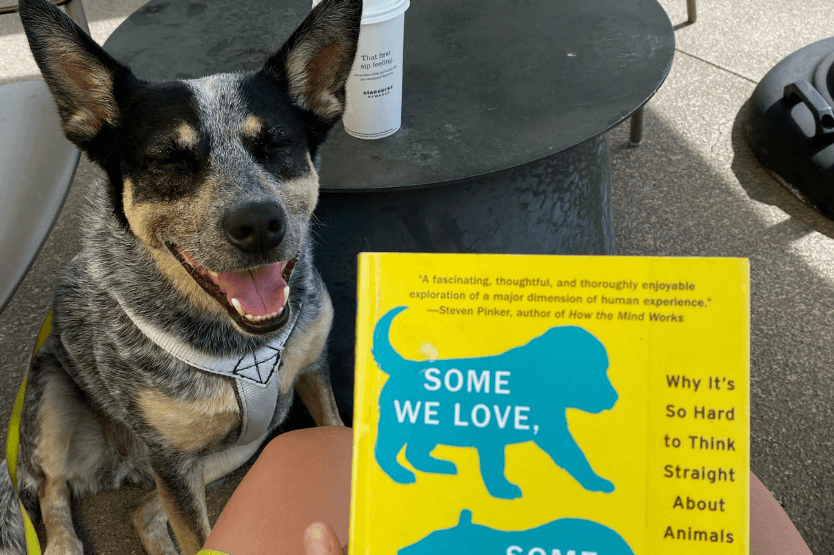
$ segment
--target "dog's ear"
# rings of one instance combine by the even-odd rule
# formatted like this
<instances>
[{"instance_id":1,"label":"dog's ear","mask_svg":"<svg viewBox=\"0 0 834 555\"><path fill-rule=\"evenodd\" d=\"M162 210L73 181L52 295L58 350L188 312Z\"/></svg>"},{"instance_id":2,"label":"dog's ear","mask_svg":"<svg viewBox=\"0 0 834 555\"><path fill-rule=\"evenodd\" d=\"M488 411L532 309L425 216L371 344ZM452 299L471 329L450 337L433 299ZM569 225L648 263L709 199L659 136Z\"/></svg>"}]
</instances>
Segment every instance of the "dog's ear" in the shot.
<instances>
[{"instance_id":1,"label":"dog's ear","mask_svg":"<svg viewBox=\"0 0 834 555\"><path fill-rule=\"evenodd\" d=\"M356 52L362 13L362 0L322 0L309 14L278 52L265 63L264 70L270 72L284 84L295 103L312 114L328 128L337 121L344 111L345 99L345 84L350 73Z\"/></svg>"},{"instance_id":2,"label":"dog's ear","mask_svg":"<svg viewBox=\"0 0 834 555\"><path fill-rule=\"evenodd\" d=\"M105 153L97 151L111 140L113 132L119 127L120 113L114 90L132 77L129 70L114 60L68 17L63 12L44 0L19 0L19 12L32 53L56 102L65 135L95 160L101 161Z\"/></svg>"}]
</instances>

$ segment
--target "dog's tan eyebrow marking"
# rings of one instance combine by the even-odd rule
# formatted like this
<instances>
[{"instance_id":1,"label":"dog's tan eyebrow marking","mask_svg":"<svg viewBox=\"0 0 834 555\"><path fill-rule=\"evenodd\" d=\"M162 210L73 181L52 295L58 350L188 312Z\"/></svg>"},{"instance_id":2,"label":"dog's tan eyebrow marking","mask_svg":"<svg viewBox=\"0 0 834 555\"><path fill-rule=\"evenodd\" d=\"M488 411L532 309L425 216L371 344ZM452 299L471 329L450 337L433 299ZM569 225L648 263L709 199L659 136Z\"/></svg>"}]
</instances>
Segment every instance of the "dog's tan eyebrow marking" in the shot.
<instances>
[{"instance_id":1,"label":"dog's tan eyebrow marking","mask_svg":"<svg viewBox=\"0 0 834 555\"><path fill-rule=\"evenodd\" d=\"M199 139L199 133L189 124L182 122L176 127L176 140L179 146L190 148L197 146Z\"/></svg>"},{"instance_id":2,"label":"dog's tan eyebrow marking","mask_svg":"<svg viewBox=\"0 0 834 555\"><path fill-rule=\"evenodd\" d=\"M262 131L266 125L266 122L260 117L253 115L249 115L243 121L240 128L240 132L245 136L251 138L256 138Z\"/></svg>"}]
</instances>

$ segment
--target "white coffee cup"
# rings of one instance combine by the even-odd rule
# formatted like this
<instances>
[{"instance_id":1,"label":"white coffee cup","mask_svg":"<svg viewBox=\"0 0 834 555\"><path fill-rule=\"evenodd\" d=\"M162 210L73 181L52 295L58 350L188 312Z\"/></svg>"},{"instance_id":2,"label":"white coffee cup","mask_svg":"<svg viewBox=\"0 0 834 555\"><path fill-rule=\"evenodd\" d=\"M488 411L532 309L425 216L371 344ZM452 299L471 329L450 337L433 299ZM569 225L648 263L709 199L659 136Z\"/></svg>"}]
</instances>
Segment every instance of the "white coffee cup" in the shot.
<instances>
[{"instance_id":1,"label":"white coffee cup","mask_svg":"<svg viewBox=\"0 0 834 555\"><path fill-rule=\"evenodd\" d=\"M396 132L401 126L404 14L410 4L409 0L364 0L361 27L356 57L346 87L346 105L343 121L346 132L352 136L364 139L376 139L386 137Z\"/></svg>"}]
</instances>

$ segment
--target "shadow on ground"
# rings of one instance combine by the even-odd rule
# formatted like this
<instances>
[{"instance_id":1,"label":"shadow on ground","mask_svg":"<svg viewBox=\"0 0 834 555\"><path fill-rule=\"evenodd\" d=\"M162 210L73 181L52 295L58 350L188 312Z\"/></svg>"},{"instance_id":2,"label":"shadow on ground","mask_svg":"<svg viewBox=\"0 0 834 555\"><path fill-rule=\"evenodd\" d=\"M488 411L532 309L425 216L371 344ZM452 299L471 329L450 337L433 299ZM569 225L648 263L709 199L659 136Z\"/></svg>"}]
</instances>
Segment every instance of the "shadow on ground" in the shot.
<instances>
[{"instance_id":1,"label":"shadow on ground","mask_svg":"<svg viewBox=\"0 0 834 555\"><path fill-rule=\"evenodd\" d=\"M733 157L725 167L701 158L674 129L669 127L648 107L646 119L646 142L638 149L627 148L627 130L620 128L610 133L615 223L619 254L670 256L737 256L751 259L751 429L752 467L785 508L814 553L830 553L834 540L830 517L834 512L834 466L831 461L834 438L831 426L834 416L834 321L834 224L795 198L757 164L743 136L742 114L733 123L731 138Z\"/></svg>"}]
</instances>

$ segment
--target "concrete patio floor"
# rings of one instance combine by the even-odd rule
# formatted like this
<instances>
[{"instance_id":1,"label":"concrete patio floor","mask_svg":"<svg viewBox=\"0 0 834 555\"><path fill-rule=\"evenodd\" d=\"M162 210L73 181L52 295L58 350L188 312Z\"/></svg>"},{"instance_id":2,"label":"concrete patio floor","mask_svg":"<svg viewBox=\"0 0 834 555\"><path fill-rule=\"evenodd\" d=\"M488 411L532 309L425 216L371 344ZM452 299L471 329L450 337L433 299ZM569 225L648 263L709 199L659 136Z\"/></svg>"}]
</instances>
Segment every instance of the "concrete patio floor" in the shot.
<instances>
[{"instance_id":1,"label":"concrete patio floor","mask_svg":"<svg viewBox=\"0 0 834 555\"><path fill-rule=\"evenodd\" d=\"M698 22L687 26L685 0L660 0L676 27L677 52L670 76L646 109L643 146L629 148L627 124L609 132L617 247L621 255L696 256L732 256L750 258L752 282L751 387L752 468L785 508L815 555L834 553L834 462L834 224L797 200L755 161L746 143L744 128L745 105L759 80L781 59L803 46L831 36L831 6L827 0L698 1ZM33 268L0 319L0 437L5 441L5 423L37 329L50 301L56 270L78 251L81 222L76 218L87 185L97 173L90 162L82 160L62 215ZM137 487L101 495L85 500L82 513L100 554L142 553L128 522L143 492ZM0 83L39 76L15 16L0 17ZM140 0L86 0L85 5L94 38L101 44L124 17L145 3ZM208 494L213 519L217 515L239 477L228 480Z\"/></svg>"}]
</instances>

